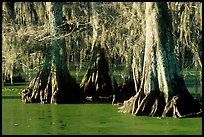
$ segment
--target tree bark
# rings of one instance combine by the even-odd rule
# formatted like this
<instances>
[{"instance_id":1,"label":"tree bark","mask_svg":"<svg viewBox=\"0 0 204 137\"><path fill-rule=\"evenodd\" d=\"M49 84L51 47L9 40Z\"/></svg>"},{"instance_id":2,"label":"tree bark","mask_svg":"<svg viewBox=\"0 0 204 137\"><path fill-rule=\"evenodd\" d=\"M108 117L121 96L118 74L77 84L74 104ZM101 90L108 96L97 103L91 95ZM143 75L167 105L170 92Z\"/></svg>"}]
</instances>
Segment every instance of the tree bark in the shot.
<instances>
[{"instance_id":1,"label":"tree bark","mask_svg":"<svg viewBox=\"0 0 204 137\"><path fill-rule=\"evenodd\" d=\"M108 49L104 42L106 39L106 33L107 33L103 23L99 20L99 14L101 11L101 7L100 2L92 2L92 16L91 20L93 28L93 37L92 46L91 53L92 51L91 61L87 71L82 80L80 84L80 87L83 91L84 95L87 100L96 101L107 101L111 102L113 93L112 81L109 70L108 56L107 55Z\"/></svg>"},{"instance_id":2,"label":"tree bark","mask_svg":"<svg viewBox=\"0 0 204 137\"><path fill-rule=\"evenodd\" d=\"M135 115L158 116L165 116L182 117L191 113L195 113L202 112L201 105L198 101L194 99L187 89L184 81L181 75L179 68L174 51L173 42L171 20L170 16L168 14L168 8L166 3L162 2L147 2L146 5L146 44L144 58L142 77L139 88L135 96L124 102L123 106L119 107L119 112L127 112L131 113Z\"/></svg>"},{"instance_id":3,"label":"tree bark","mask_svg":"<svg viewBox=\"0 0 204 137\"><path fill-rule=\"evenodd\" d=\"M82 80L80 84L80 87L82 90L86 99L89 100L90 100L91 97L91 101L106 101L111 102L112 100L113 91L111 78L109 74L109 67L108 62L106 58L105 51L106 50L100 47L95 47L93 50L95 58L92 58L93 60L89 66L87 71Z\"/></svg>"}]
</instances>

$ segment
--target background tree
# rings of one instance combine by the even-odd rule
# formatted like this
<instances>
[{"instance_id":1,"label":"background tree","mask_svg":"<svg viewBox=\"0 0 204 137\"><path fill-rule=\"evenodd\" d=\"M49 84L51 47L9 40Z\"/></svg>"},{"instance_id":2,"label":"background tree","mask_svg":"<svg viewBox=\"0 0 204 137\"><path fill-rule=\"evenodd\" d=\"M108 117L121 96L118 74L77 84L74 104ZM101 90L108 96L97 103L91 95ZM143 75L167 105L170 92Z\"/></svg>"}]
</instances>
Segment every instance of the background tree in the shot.
<instances>
[{"instance_id":1,"label":"background tree","mask_svg":"<svg viewBox=\"0 0 204 137\"><path fill-rule=\"evenodd\" d=\"M14 62L12 66L10 68L14 70L15 74L14 72L13 78L19 75L25 79L31 80L32 78L32 72L38 70L40 66L44 48L46 42L37 42L36 38L41 36L46 33L42 33L42 29L43 27L41 26L43 21L41 19L45 20L42 11L46 11L42 8L44 3L30 3L12 2L14 6L10 6L10 8L14 8L9 11L6 7L7 2L3 2L3 18L2 25L4 26L2 30L2 39L3 37L2 46L2 55L5 59L5 67L2 68L7 72L8 71L7 67L10 63L11 65L10 57L5 57L11 54L13 55L11 56L16 56L11 60ZM11 52L7 50L9 44L13 45L9 48L12 50ZM11 17L6 14L8 13L13 15L12 19ZM2 73L6 74L3 76L7 77L8 75L10 75L3 72ZM35 12L39 13L38 15L33 13L35 13ZM21 14L21 13L26 13L22 15ZM35 24L38 22L40 24ZM38 10L41 11L41 12L38 12ZM35 26L38 25L40 26Z\"/></svg>"},{"instance_id":2,"label":"background tree","mask_svg":"<svg viewBox=\"0 0 204 137\"><path fill-rule=\"evenodd\" d=\"M194 84L196 92L198 93L198 83L200 80L200 85L202 85L202 56L202 52L198 52L202 50L202 27L201 29L202 23L202 4L199 2L178 2L173 4L171 3L168 4L171 9L171 13L173 20L172 19L173 29L174 31L172 32L174 36L175 51L179 60L179 66L181 70L184 77L186 76L186 71L187 69L195 67L195 73L201 77L195 77L195 84ZM202 95L202 90L200 90L200 94ZM193 75L190 72L189 75Z\"/></svg>"}]
</instances>

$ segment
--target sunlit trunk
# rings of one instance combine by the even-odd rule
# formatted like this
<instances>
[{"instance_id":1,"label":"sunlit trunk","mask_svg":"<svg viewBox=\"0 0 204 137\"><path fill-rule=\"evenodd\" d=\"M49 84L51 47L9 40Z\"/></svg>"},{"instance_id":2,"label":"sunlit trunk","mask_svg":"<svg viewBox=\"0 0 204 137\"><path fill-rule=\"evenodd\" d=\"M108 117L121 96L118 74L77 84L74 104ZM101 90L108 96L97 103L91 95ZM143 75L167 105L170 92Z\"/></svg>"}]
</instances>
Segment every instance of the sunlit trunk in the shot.
<instances>
[{"instance_id":1,"label":"sunlit trunk","mask_svg":"<svg viewBox=\"0 0 204 137\"><path fill-rule=\"evenodd\" d=\"M100 2L91 2L92 14L91 20L93 28L93 32L92 45L92 52L93 50L93 49L97 40L99 37L99 32L101 29L99 25L99 16L98 18L99 14L100 6Z\"/></svg>"},{"instance_id":2,"label":"sunlit trunk","mask_svg":"<svg viewBox=\"0 0 204 137\"><path fill-rule=\"evenodd\" d=\"M119 108L121 112L128 112L137 115L162 116L182 117L188 114L200 112L201 106L190 94L187 89L184 81L180 74L179 66L178 65L174 51L172 35L171 19L168 13L168 8L166 3L159 2L157 3L148 2L146 5L146 40L143 69L142 77L139 89L135 96L124 102L123 106Z\"/></svg>"},{"instance_id":3,"label":"sunlit trunk","mask_svg":"<svg viewBox=\"0 0 204 137\"><path fill-rule=\"evenodd\" d=\"M50 40L50 44L48 44L47 51L45 56L45 60L44 65L42 69L39 73L34 80L32 80L28 88L23 91L22 96L22 100L25 102L30 102L53 103L72 103L77 102L80 97L79 92L79 88L75 81L71 76L67 67L66 57L65 42L63 38L61 38L62 30L61 26L62 22L62 3L54 2L55 3L49 2L46 3L48 18L49 16L49 28L51 37ZM32 94L31 98L29 95L32 93ZM31 92L30 94L28 93Z\"/></svg>"}]
</instances>

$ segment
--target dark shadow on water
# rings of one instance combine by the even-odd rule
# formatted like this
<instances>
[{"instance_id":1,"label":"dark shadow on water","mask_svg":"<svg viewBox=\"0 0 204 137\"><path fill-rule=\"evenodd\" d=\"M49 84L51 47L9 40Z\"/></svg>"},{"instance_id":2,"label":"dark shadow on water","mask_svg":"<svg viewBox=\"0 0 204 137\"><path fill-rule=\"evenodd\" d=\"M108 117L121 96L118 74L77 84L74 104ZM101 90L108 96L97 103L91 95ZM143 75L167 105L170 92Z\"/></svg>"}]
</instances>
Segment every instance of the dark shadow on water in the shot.
<instances>
[{"instance_id":1,"label":"dark shadow on water","mask_svg":"<svg viewBox=\"0 0 204 137\"><path fill-rule=\"evenodd\" d=\"M4 86L27 86L28 84L28 82L26 80L25 82L17 83L13 83L13 85L10 83L4 83Z\"/></svg>"},{"instance_id":2,"label":"dark shadow on water","mask_svg":"<svg viewBox=\"0 0 204 137\"><path fill-rule=\"evenodd\" d=\"M21 96L2 96L2 99L21 99Z\"/></svg>"},{"instance_id":3,"label":"dark shadow on water","mask_svg":"<svg viewBox=\"0 0 204 137\"><path fill-rule=\"evenodd\" d=\"M62 103L63 104L113 104L111 102L107 101L79 101L81 102L69 103ZM2 99L20 99L21 101L21 96L2 96ZM25 103L28 104L33 104L31 103ZM59 106L61 103L58 104ZM36 104L38 103L33 103Z\"/></svg>"}]
</instances>

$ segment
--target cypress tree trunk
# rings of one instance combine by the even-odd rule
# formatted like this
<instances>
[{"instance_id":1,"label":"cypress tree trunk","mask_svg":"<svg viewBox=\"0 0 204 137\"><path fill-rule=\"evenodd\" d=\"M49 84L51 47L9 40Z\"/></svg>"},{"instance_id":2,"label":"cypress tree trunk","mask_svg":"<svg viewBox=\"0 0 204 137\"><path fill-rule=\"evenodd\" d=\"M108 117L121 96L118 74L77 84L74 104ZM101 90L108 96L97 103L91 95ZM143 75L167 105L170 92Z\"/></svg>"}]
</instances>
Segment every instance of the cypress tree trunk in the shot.
<instances>
[{"instance_id":1,"label":"cypress tree trunk","mask_svg":"<svg viewBox=\"0 0 204 137\"><path fill-rule=\"evenodd\" d=\"M146 5L146 43L144 59L142 77L138 90L135 96L124 102L123 106L119 107L119 112L126 112L131 113L134 115L159 116L185 117L199 115L202 113L201 106L198 101L194 99L187 89L184 81L181 75L179 68L174 51L173 42L171 22L170 17L168 14L168 8L166 3L160 2L147 2Z\"/></svg>"},{"instance_id":2,"label":"cypress tree trunk","mask_svg":"<svg viewBox=\"0 0 204 137\"><path fill-rule=\"evenodd\" d=\"M51 37L49 47L48 45L47 52L46 52L44 65L42 69L38 74L35 79L31 81L29 87L22 91L22 101L25 102L40 103L38 102L45 103L74 103L78 101L79 101L80 95L79 87L76 83L76 82L71 76L67 67L65 42L63 38L59 38L62 34L62 29L60 26L62 23L62 3L54 2L47 2L46 4L47 12L49 19L49 28Z\"/></svg>"},{"instance_id":3,"label":"cypress tree trunk","mask_svg":"<svg viewBox=\"0 0 204 137\"><path fill-rule=\"evenodd\" d=\"M112 100L113 90L111 82L111 78L109 74L109 67L108 62L106 58L105 49L100 47L96 47L92 50L94 51L93 55L94 57L92 58L93 60L89 66L87 71L82 80L80 84L80 87L82 90L86 99L88 100L95 101L106 101L111 102Z\"/></svg>"},{"instance_id":4,"label":"cypress tree trunk","mask_svg":"<svg viewBox=\"0 0 204 137\"><path fill-rule=\"evenodd\" d=\"M100 2L92 2L92 21L93 31L92 52L91 62L86 73L83 78L80 84L80 87L83 91L84 95L87 100L96 101L112 101L113 90L112 86L112 82L111 78L109 74L109 67L107 55L107 47L106 47L104 42L106 38L105 39L105 34L106 32L104 28L104 24L100 23L99 22L99 14L101 11L101 7Z\"/></svg>"}]
</instances>

